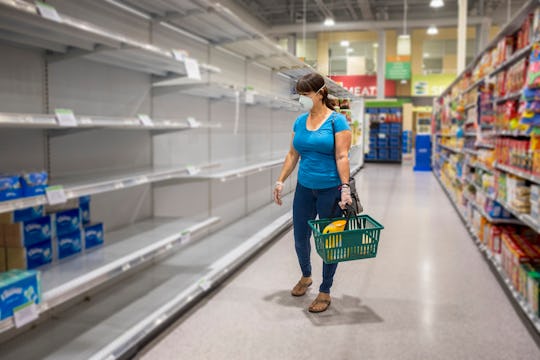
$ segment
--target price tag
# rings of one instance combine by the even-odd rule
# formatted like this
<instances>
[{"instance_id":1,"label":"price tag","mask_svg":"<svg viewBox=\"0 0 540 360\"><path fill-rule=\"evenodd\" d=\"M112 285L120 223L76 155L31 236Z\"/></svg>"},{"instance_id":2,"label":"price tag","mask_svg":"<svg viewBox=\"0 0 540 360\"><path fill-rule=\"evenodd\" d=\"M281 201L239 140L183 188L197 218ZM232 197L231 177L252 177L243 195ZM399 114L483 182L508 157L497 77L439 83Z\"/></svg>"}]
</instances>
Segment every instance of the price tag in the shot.
<instances>
[{"instance_id":1,"label":"price tag","mask_svg":"<svg viewBox=\"0 0 540 360\"><path fill-rule=\"evenodd\" d=\"M182 243L186 244L190 242L191 240L191 233L188 232L182 235Z\"/></svg>"},{"instance_id":2,"label":"price tag","mask_svg":"<svg viewBox=\"0 0 540 360\"><path fill-rule=\"evenodd\" d=\"M58 22L62 22L62 19L55 8L53 6L38 1L35 3L40 15L44 18L54 21Z\"/></svg>"},{"instance_id":3,"label":"price tag","mask_svg":"<svg viewBox=\"0 0 540 360\"><path fill-rule=\"evenodd\" d=\"M123 265L121 270L123 271L121 272L124 272L130 269L131 267L132 266L128 263Z\"/></svg>"},{"instance_id":4,"label":"price tag","mask_svg":"<svg viewBox=\"0 0 540 360\"><path fill-rule=\"evenodd\" d=\"M184 61L185 61L185 65L187 73L187 77L190 79L201 80L201 76L200 72L199 65L196 59L186 57Z\"/></svg>"},{"instance_id":5,"label":"price tag","mask_svg":"<svg viewBox=\"0 0 540 360\"><path fill-rule=\"evenodd\" d=\"M211 287L211 282L207 280L209 279L204 278L199 281L199 287L205 291L208 291Z\"/></svg>"},{"instance_id":6,"label":"price tag","mask_svg":"<svg viewBox=\"0 0 540 360\"><path fill-rule=\"evenodd\" d=\"M198 174L201 170L201 169L194 166L187 166L186 169L188 172L188 174L192 176Z\"/></svg>"},{"instance_id":7,"label":"price tag","mask_svg":"<svg viewBox=\"0 0 540 360\"><path fill-rule=\"evenodd\" d=\"M170 52L172 52L172 55L176 60L181 61L185 61L185 60L187 57L187 52L184 50L180 50L174 49Z\"/></svg>"},{"instance_id":8,"label":"price tag","mask_svg":"<svg viewBox=\"0 0 540 360\"><path fill-rule=\"evenodd\" d=\"M187 120L188 123L191 128L199 128L201 124L194 118L192 117L188 117Z\"/></svg>"},{"instance_id":9,"label":"price tag","mask_svg":"<svg viewBox=\"0 0 540 360\"><path fill-rule=\"evenodd\" d=\"M73 111L69 109L55 109L55 114L57 121L60 126L70 127L74 127L78 125L77 120L74 115Z\"/></svg>"},{"instance_id":10,"label":"price tag","mask_svg":"<svg viewBox=\"0 0 540 360\"><path fill-rule=\"evenodd\" d=\"M166 249L167 251L173 248L173 247L172 243L168 243L165 247L165 251Z\"/></svg>"},{"instance_id":11,"label":"price tag","mask_svg":"<svg viewBox=\"0 0 540 360\"><path fill-rule=\"evenodd\" d=\"M67 197L65 192L62 186L54 186L50 187L46 187L46 197L49 205L53 205L62 204L66 202L67 201Z\"/></svg>"},{"instance_id":12,"label":"price tag","mask_svg":"<svg viewBox=\"0 0 540 360\"><path fill-rule=\"evenodd\" d=\"M255 91L253 90L246 90L245 95L245 100L246 104L254 104L255 102Z\"/></svg>"},{"instance_id":13,"label":"price tag","mask_svg":"<svg viewBox=\"0 0 540 360\"><path fill-rule=\"evenodd\" d=\"M152 120L148 115L144 114L138 114L138 117L142 125L147 126L153 126L154 124Z\"/></svg>"},{"instance_id":14,"label":"price tag","mask_svg":"<svg viewBox=\"0 0 540 360\"><path fill-rule=\"evenodd\" d=\"M20 306L14 309L13 314L14 322L16 328L20 328L36 320L39 316L38 308L34 302L30 302Z\"/></svg>"}]
</instances>

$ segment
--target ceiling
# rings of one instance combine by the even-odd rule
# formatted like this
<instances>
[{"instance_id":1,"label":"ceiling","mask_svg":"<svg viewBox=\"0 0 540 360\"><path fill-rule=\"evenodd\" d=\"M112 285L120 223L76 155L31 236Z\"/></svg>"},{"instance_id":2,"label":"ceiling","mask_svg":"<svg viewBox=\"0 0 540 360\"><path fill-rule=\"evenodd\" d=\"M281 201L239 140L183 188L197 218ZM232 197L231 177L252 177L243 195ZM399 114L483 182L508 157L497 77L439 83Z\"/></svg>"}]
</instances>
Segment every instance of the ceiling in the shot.
<instances>
[{"instance_id":1,"label":"ceiling","mask_svg":"<svg viewBox=\"0 0 540 360\"><path fill-rule=\"evenodd\" d=\"M404 12L404 0L305 0L306 5L307 23L321 23L327 17L333 17L337 23L342 22L402 20ZM233 2L247 10L261 22L269 27L288 25L301 25L303 21L304 7L304 0L233 0ZM444 8L434 9L429 7L430 0L407 0L408 12L408 20L411 21L429 18L436 19L442 19L457 18L458 0L446 0ZM501 24L506 21L507 11L507 0L468 0L468 16L486 16L492 18L494 24ZM525 0L511 0L511 13L513 13L527 1Z\"/></svg>"}]
</instances>

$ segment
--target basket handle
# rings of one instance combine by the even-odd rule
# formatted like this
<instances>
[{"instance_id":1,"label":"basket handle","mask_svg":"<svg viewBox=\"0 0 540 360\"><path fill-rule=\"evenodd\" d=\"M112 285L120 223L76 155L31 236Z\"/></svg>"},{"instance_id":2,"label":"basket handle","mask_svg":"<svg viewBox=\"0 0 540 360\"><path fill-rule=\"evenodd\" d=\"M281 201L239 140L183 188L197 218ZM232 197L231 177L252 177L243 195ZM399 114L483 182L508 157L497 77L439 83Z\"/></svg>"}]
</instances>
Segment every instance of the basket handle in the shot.
<instances>
[{"instance_id":1,"label":"basket handle","mask_svg":"<svg viewBox=\"0 0 540 360\"><path fill-rule=\"evenodd\" d=\"M356 216L355 210L353 206L347 203L345 209L342 209L343 216L346 217L346 221L345 230L349 230L349 224L351 220L353 217L356 222L358 230L362 228L360 222Z\"/></svg>"}]
</instances>

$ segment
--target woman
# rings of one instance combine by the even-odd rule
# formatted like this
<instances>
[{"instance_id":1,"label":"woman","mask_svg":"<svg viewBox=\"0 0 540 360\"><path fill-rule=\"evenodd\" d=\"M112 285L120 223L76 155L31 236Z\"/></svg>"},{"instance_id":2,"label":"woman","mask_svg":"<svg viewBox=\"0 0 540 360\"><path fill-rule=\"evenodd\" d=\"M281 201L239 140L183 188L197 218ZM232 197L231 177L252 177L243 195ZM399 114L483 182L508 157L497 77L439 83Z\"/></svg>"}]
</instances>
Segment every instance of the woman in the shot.
<instances>
[{"instance_id":1,"label":"woman","mask_svg":"<svg viewBox=\"0 0 540 360\"><path fill-rule=\"evenodd\" d=\"M312 234L307 221L312 220L318 215L321 219L341 216L341 209L352 202L348 184L350 171L348 155L351 142L351 132L345 116L334 112L332 102L329 98L324 79L320 74L312 73L300 78L296 85L296 90L300 97L299 101L307 112L297 118L293 127L292 143L273 191L274 200L278 205L282 204L281 196L284 182L292 172L300 159L298 179L293 202L293 220L295 247L302 274L301 278L291 291L292 296L303 296L312 283L310 254L311 250L310 239ZM323 280L320 286L318 295L309 308L310 312L325 312L331 303L330 290L337 265L323 263Z\"/></svg>"}]
</instances>

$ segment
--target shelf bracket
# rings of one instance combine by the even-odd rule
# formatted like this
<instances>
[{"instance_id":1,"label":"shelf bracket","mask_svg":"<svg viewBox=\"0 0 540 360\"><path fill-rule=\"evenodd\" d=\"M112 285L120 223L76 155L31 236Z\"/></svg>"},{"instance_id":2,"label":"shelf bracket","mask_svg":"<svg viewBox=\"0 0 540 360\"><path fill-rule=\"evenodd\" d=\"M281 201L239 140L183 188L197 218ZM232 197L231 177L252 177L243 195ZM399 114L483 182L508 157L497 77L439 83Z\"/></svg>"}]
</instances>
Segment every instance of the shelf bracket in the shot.
<instances>
[{"instance_id":1,"label":"shelf bracket","mask_svg":"<svg viewBox=\"0 0 540 360\"><path fill-rule=\"evenodd\" d=\"M93 50L88 50L80 49L69 47L65 53L57 54L59 53L49 53L45 56L49 64L55 63L78 58L86 56L94 53L101 52L108 49L104 46L99 44L95 46Z\"/></svg>"}]
</instances>

